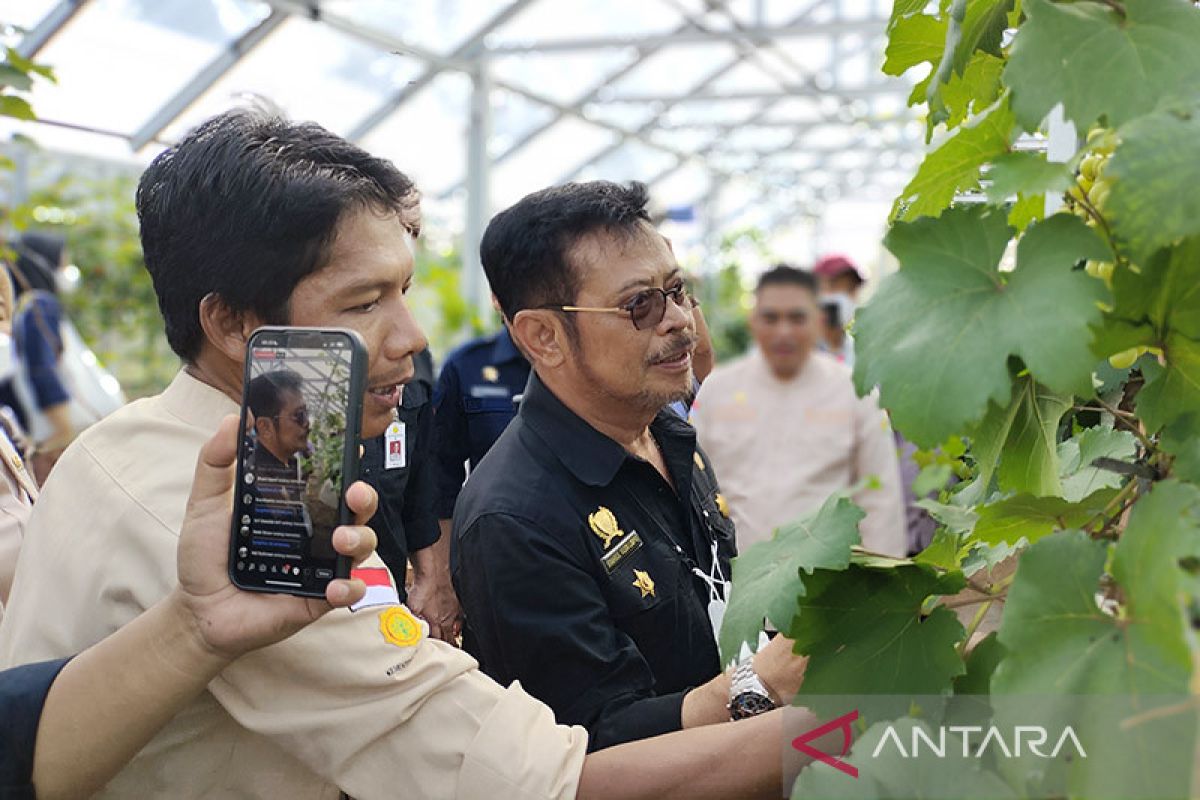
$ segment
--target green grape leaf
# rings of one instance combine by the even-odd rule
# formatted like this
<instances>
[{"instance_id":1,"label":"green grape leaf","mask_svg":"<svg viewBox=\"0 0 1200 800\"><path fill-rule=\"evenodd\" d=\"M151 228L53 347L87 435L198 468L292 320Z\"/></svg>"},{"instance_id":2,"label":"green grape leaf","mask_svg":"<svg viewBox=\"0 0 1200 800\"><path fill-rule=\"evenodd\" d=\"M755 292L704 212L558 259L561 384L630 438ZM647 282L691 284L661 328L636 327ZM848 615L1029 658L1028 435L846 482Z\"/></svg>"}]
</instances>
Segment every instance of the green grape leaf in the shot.
<instances>
[{"instance_id":1,"label":"green grape leaf","mask_svg":"<svg viewBox=\"0 0 1200 800\"><path fill-rule=\"evenodd\" d=\"M1111 703L1146 711L1170 696L1187 697L1192 664L1177 596L1182 581L1178 558L1200 534L1195 512L1200 495L1196 487L1163 481L1135 504L1130 519L1112 558L1112 572L1123 593L1123 610L1115 615L1100 609L1096 599L1109 548L1078 531L1059 532L1031 546L1023 555L1008 596L999 636L1008 653L992 677L993 700L1009 695L1039 695L1044 708L1041 724L1053 719L1072 724L1089 746L1088 760L1069 769L1070 796L1186 796L1171 782L1179 779L1178 770L1144 769L1114 746L1144 754L1166 753L1189 774L1195 731L1194 714L1180 714L1177 719L1138 727L1120 737L1114 736ZM1026 774L1031 766L1016 759L1011 766L1016 774ZM1095 703L1087 695L1110 695L1113 702ZM1004 702L996 708L1001 721L1007 717Z\"/></svg>"},{"instance_id":2,"label":"green grape leaf","mask_svg":"<svg viewBox=\"0 0 1200 800\"><path fill-rule=\"evenodd\" d=\"M998 641L998 633L994 631L986 636L974 646L966 660L966 672L954 680L954 691L956 695L989 695L991 678L1006 652L1004 646Z\"/></svg>"},{"instance_id":3,"label":"green grape leaf","mask_svg":"<svg viewBox=\"0 0 1200 800\"><path fill-rule=\"evenodd\" d=\"M1147 381L1136 397L1136 413L1145 423L1149 431L1156 432L1165 425L1187 414L1200 412L1200 342L1171 332L1164 343L1165 367L1153 362L1143 369Z\"/></svg>"},{"instance_id":4,"label":"green grape leaf","mask_svg":"<svg viewBox=\"0 0 1200 800\"><path fill-rule=\"evenodd\" d=\"M1013 0L969 0L962 26L962 36L954 54L953 68L955 73L962 74L977 51L997 57L1001 56L1001 44L1004 31L1008 26L1007 17L1013 7Z\"/></svg>"},{"instance_id":5,"label":"green grape leaf","mask_svg":"<svg viewBox=\"0 0 1200 800\"><path fill-rule=\"evenodd\" d=\"M1048 161L1043 155L1025 151L1004 154L995 159L988 174L991 183L986 192L990 202L999 204L1003 203L1012 195L1040 195L1065 191L1073 180L1068 164Z\"/></svg>"},{"instance_id":6,"label":"green grape leaf","mask_svg":"<svg viewBox=\"0 0 1200 800\"><path fill-rule=\"evenodd\" d=\"M1200 414L1187 414L1176 419L1162 430L1160 444L1163 450L1174 456L1171 474L1179 479L1200 484Z\"/></svg>"},{"instance_id":7,"label":"green grape leaf","mask_svg":"<svg viewBox=\"0 0 1200 800\"><path fill-rule=\"evenodd\" d=\"M27 73L18 69L7 63L0 63L0 86L5 86L10 87L17 91L24 92L29 92L32 88L32 79Z\"/></svg>"},{"instance_id":8,"label":"green grape leaf","mask_svg":"<svg viewBox=\"0 0 1200 800\"><path fill-rule=\"evenodd\" d=\"M1107 296L1102 284L1071 268L1080 256L1104 257L1109 249L1081 221L1062 213L1034 225L1020 241L1016 269L1001 273L998 264L1011 233L1002 214L978 207L950 210L938 221L928 219L894 225L884 242L903 267L885 279L877 293L856 317L856 358L853 377L860 394L879 384L881 404L892 412L894 426L918 446L931 446L982 418L990 401L999 404L1011 401L1011 382L1007 364L1010 356L1019 356L1038 379L1056 391L1091 393L1091 372L1096 359L1089 346L1087 327L1101 319L1097 304Z\"/></svg>"},{"instance_id":9,"label":"green grape leaf","mask_svg":"<svg viewBox=\"0 0 1200 800\"><path fill-rule=\"evenodd\" d=\"M850 562L852 546L860 541L858 524L866 514L846 496L835 493L814 513L778 528L770 540L752 546L732 562L732 589L720 632L720 646L724 664L738 658L743 643L756 647L765 616L781 629L789 625L797 610L796 598L806 592L801 570L811 573L815 569L844 569Z\"/></svg>"},{"instance_id":10,"label":"green grape leaf","mask_svg":"<svg viewBox=\"0 0 1200 800\"><path fill-rule=\"evenodd\" d=\"M981 167L1008 150L1014 125L1014 120L1006 98L998 101L978 116L959 127L952 136L925 157L916 174L897 198L892 208L892 217L910 221L922 216L939 216L951 203L957 192L971 187L977 184Z\"/></svg>"},{"instance_id":11,"label":"green grape leaf","mask_svg":"<svg viewBox=\"0 0 1200 800\"><path fill-rule=\"evenodd\" d=\"M945 528L939 528L934 534L929 545L914 557L914 563L926 565L942 570L951 571L959 569L959 534Z\"/></svg>"},{"instance_id":12,"label":"green grape leaf","mask_svg":"<svg viewBox=\"0 0 1200 800\"><path fill-rule=\"evenodd\" d=\"M872 569L855 565L842 572L819 570L806 580L807 594L800 601L801 610L787 633L796 643L796 652L810 656L797 704L813 706L818 695L940 695L949 689L953 678L966 669L955 648L965 632L953 611L940 607L925 615L922 608L930 595L955 594L966 585L960 573L939 574L935 569L917 564L908 564L890 569Z\"/></svg>"},{"instance_id":13,"label":"green grape leaf","mask_svg":"<svg viewBox=\"0 0 1200 800\"><path fill-rule=\"evenodd\" d=\"M1150 343L1170 329L1192 338L1200 338L1200 236L1184 240L1176 247L1159 251L1143 264L1139 272L1124 268L1117 269L1113 276L1113 291L1115 306L1111 318L1135 325L1144 325L1150 329L1144 335L1151 337Z\"/></svg>"},{"instance_id":14,"label":"green grape leaf","mask_svg":"<svg viewBox=\"0 0 1200 800\"><path fill-rule=\"evenodd\" d=\"M1060 444L1058 450L1063 498L1071 502L1078 502L1099 489L1120 487L1125 478L1110 470L1092 466L1096 459L1105 458L1130 462L1136 456L1137 439L1128 431L1101 426L1086 429L1076 436Z\"/></svg>"},{"instance_id":15,"label":"green grape leaf","mask_svg":"<svg viewBox=\"0 0 1200 800\"><path fill-rule=\"evenodd\" d=\"M905 17L923 10L927 4L927 0L894 0L888 28L889 31L893 30L896 24Z\"/></svg>"},{"instance_id":16,"label":"green grape leaf","mask_svg":"<svg viewBox=\"0 0 1200 800\"><path fill-rule=\"evenodd\" d=\"M969 578L982 571L992 569L1017 552L1017 548L1004 543L993 545L978 542L974 542L963 547L966 552L962 554L962 570L965 576Z\"/></svg>"},{"instance_id":17,"label":"green grape leaf","mask_svg":"<svg viewBox=\"0 0 1200 800\"><path fill-rule=\"evenodd\" d=\"M1099 521L1098 516L1117 494L1117 490L1106 488L1097 491L1078 503L1068 501L1060 497L1036 497L1024 494L1004 499L980 509L978 521L971 538L989 545L1006 544L1016 546L1021 539L1034 543L1055 531L1082 527L1093 521Z\"/></svg>"},{"instance_id":18,"label":"green grape leaf","mask_svg":"<svg viewBox=\"0 0 1200 800\"><path fill-rule=\"evenodd\" d=\"M947 22L922 13L897 19L890 33L885 54L885 62L882 69L885 74L898 76L915 66L924 63L937 64L941 57L944 48Z\"/></svg>"},{"instance_id":19,"label":"green grape leaf","mask_svg":"<svg viewBox=\"0 0 1200 800\"><path fill-rule=\"evenodd\" d=\"M1188 107L1166 110L1133 120L1119 130L1121 141L1104 173L1113 180L1112 189L1103 213L1127 245L1135 261L1142 262L1158 249L1179 239L1200 235L1200 195L1194 188L1200 180L1200 105L1192 104ZM1193 292L1200 292L1200 288L1193 285Z\"/></svg>"},{"instance_id":20,"label":"green grape leaf","mask_svg":"<svg viewBox=\"0 0 1200 800\"><path fill-rule=\"evenodd\" d=\"M1004 73L1004 83L1011 89L1014 114L1025 130L1034 132L1053 107L1062 102L1065 116L1083 131L1103 116L1112 128L1152 111L1166 98L1189 96L1200 81L1200 12L1185 0L1126 0L1122 4L1128 16L1123 20L1116 11L1101 3L1057 3L1046 0L1024 0L1025 21L1012 42L1009 62Z\"/></svg>"},{"instance_id":21,"label":"green grape leaf","mask_svg":"<svg viewBox=\"0 0 1200 800\"><path fill-rule=\"evenodd\" d=\"M999 96L1001 87L1000 78L1004 63L1002 59L985 52L976 52L966 66L961 75L953 73L941 89L941 97L949 116L945 123L948 128L958 127L971 113L980 113L996 101ZM932 133L933 122L931 117L927 133ZM920 99L925 100L923 92Z\"/></svg>"},{"instance_id":22,"label":"green grape leaf","mask_svg":"<svg viewBox=\"0 0 1200 800\"><path fill-rule=\"evenodd\" d=\"M960 534L970 533L978 520L978 516L974 509L970 507L941 503L928 498L923 498L916 501L915 505L927 511L934 520L951 531Z\"/></svg>"},{"instance_id":23,"label":"green grape leaf","mask_svg":"<svg viewBox=\"0 0 1200 800\"><path fill-rule=\"evenodd\" d=\"M943 488L952 476L953 471L951 465L946 463L936 463L922 469L913 481L912 488L913 494L918 497L923 497Z\"/></svg>"},{"instance_id":24,"label":"green grape leaf","mask_svg":"<svg viewBox=\"0 0 1200 800\"><path fill-rule=\"evenodd\" d=\"M23 98L12 95L0 94L0 117L9 117L22 120L33 121L37 119L36 115L33 110L28 101Z\"/></svg>"},{"instance_id":25,"label":"green grape leaf","mask_svg":"<svg viewBox=\"0 0 1200 800\"><path fill-rule=\"evenodd\" d=\"M1040 195L1019 195L1016 202L1010 208L1008 219L1008 224L1019 232L1023 232L1030 224L1040 221L1045 218L1045 198Z\"/></svg>"},{"instance_id":26,"label":"green grape leaf","mask_svg":"<svg viewBox=\"0 0 1200 800\"><path fill-rule=\"evenodd\" d=\"M936 742L939 734L924 721L906 718L889 723L882 722L871 726L853 745L850 754L842 760L858 769L858 778L854 779L826 764L814 763L802 770L792 789L791 800L847 798L867 800L913 798L956 798L960 800L1006 800L1019 796L997 775L983 767L984 762L972 754L963 758L963 738L956 733L946 734L946 757L912 757L907 749L903 751L895 745L896 740L908 749L914 738L913 728L920 728L928 739Z\"/></svg>"},{"instance_id":27,"label":"green grape leaf","mask_svg":"<svg viewBox=\"0 0 1200 800\"><path fill-rule=\"evenodd\" d=\"M1061 490L1056 442L1059 422L1072 405L1070 394L1056 393L1036 383L1031 376L1024 375L1014 382L1010 401L1006 406L991 403L984 418L974 430L972 451L977 464L979 495L966 498L962 502L979 502L995 474L1000 490L1027 493L1040 496L1058 494Z\"/></svg>"}]
</instances>

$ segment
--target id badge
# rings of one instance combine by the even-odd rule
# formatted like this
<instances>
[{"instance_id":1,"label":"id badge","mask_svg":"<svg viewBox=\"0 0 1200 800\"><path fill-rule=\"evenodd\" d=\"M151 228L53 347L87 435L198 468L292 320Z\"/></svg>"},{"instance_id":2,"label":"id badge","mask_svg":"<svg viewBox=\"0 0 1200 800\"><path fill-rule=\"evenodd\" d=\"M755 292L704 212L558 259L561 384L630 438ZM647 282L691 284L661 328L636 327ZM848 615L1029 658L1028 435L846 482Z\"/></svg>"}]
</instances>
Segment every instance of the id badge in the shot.
<instances>
[{"instance_id":1,"label":"id badge","mask_svg":"<svg viewBox=\"0 0 1200 800\"><path fill-rule=\"evenodd\" d=\"M387 429L385 433L385 460L384 467L388 470L406 467L406 427L404 422L394 421Z\"/></svg>"}]
</instances>

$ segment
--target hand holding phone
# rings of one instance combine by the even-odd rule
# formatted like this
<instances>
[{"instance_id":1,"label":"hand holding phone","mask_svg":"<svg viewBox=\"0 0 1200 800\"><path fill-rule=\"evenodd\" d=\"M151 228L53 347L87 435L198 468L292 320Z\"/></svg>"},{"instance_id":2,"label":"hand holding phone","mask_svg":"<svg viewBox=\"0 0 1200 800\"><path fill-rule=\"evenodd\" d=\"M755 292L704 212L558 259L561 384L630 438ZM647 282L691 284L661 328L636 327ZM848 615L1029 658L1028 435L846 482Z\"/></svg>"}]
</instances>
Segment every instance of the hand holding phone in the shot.
<instances>
[{"instance_id":1,"label":"hand holding phone","mask_svg":"<svg viewBox=\"0 0 1200 800\"><path fill-rule=\"evenodd\" d=\"M255 331L248 341L244 376L237 478L230 550L230 576L235 586L251 590L322 598L331 579L348 577L351 564L332 547L333 529L352 520L344 498L345 486L358 475L359 439L367 357L361 339L350 330L266 326Z\"/></svg>"}]
</instances>

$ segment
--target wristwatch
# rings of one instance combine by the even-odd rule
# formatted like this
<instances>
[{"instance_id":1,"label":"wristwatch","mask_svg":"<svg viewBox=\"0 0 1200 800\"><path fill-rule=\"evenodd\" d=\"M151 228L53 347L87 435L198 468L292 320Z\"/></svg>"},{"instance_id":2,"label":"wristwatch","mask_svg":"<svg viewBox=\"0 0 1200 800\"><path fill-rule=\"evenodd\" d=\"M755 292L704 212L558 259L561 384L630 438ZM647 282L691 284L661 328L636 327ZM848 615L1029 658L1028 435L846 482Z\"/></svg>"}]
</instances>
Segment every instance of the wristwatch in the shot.
<instances>
[{"instance_id":1,"label":"wristwatch","mask_svg":"<svg viewBox=\"0 0 1200 800\"><path fill-rule=\"evenodd\" d=\"M731 675L729 710L731 720L746 719L775 709L779 706L771 697L769 691L754 670L752 661L748 659L736 667Z\"/></svg>"}]
</instances>

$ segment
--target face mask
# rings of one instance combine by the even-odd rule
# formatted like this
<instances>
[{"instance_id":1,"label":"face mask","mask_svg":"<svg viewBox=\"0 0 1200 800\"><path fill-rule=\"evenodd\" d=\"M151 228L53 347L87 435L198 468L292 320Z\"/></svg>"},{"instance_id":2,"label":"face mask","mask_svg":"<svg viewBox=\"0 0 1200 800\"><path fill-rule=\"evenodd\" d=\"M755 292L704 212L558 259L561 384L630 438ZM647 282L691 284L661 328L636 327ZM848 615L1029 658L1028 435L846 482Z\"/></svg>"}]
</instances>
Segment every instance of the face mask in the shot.
<instances>
[{"instance_id":1,"label":"face mask","mask_svg":"<svg viewBox=\"0 0 1200 800\"><path fill-rule=\"evenodd\" d=\"M5 333L0 333L0 382L9 379L13 374L15 370L15 361L13 355L13 344L10 335Z\"/></svg>"},{"instance_id":2,"label":"face mask","mask_svg":"<svg viewBox=\"0 0 1200 800\"><path fill-rule=\"evenodd\" d=\"M843 325L849 322L852 318L856 309L856 303L846 292L832 292L823 295L820 299L821 304L836 304L838 308L838 315Z\"/></svg>"}]
</instances>

